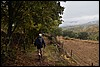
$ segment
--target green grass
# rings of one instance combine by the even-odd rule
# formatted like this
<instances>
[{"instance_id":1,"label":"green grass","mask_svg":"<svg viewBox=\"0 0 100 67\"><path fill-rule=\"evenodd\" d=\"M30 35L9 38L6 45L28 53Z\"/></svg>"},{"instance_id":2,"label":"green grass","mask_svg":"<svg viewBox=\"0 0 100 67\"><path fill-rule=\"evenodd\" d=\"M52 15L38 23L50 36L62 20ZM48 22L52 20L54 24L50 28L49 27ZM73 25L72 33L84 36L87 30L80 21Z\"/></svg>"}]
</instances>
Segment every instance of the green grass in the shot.
<instances>
[{"instance_id":1,"label":"green grass","mask_svg":"<svg viewBox=\"0 0 100 67\"><path fill-rule=\"evenodd\" d=\"M52 44L50 45L48 45L45 50L46 52L45 53L45 57L46 55L49 62L53 62L54 64L54 66L66 66L67 64L67 63L64 59L60 57L61 53L59 53L59 50L58 52L57 47Z\"/></svg>"}]
</instances>

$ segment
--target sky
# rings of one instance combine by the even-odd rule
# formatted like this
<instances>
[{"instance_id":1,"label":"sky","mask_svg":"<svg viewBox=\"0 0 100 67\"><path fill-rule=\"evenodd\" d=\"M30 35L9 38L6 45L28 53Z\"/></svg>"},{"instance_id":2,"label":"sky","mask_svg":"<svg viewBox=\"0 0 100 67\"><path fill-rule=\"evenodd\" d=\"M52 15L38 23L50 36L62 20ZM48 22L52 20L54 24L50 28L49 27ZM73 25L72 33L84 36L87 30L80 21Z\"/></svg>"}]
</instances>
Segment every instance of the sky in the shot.
<instances>
[{"instance_id":1,"label":"sky","mask_svg":"<svg viewBox=\"0 0 100 67\"><path fill-rule=\"evenodd\" d=\"M62 20L65 22L61 22L63 23L58 26L62 27L61 26L71 25L75 25L87 23L88 21L99 20L99 1L68 1L64 2L61 2L61 6L65 6L63 7L65 8L62 16ZM76 22L73 22L74 21Z\"/></svg>"}]
</instances>

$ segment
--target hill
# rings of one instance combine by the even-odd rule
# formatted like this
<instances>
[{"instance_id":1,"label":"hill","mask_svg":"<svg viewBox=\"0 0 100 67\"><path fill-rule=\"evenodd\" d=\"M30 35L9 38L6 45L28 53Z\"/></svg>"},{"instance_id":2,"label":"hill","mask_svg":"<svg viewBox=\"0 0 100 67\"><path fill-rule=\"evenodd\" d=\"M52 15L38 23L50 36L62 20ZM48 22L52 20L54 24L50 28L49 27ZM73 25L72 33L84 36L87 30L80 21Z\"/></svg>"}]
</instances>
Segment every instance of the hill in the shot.
<instances>
[{"instance_id":1,"label":"hill","mask_svg":"<svg viewBox=\"0 0 100 67\"><path fill-rule=\"evenodd\" d=\"M80 25L67 26L62 27L63 30L67 30L65 29L77 32L99 32L99 21L90 21L90 22Z\"/></svg>"},{"instance_id":2,"label":"hill","mask_svg":"<svg viewBox=\"0 0 100 67\"><path fill-rule=\"evenodd\" d=\"M68 53L71 53L72 51L72 56L77 62L79 67L80 66L98 66L99 64L99 41L87 40L73 39L74 40L68 39L65 40L63 37L59 37L57 38L61 41L63 41L63 45L65 49Z\"/></svg>"}]
</instances>

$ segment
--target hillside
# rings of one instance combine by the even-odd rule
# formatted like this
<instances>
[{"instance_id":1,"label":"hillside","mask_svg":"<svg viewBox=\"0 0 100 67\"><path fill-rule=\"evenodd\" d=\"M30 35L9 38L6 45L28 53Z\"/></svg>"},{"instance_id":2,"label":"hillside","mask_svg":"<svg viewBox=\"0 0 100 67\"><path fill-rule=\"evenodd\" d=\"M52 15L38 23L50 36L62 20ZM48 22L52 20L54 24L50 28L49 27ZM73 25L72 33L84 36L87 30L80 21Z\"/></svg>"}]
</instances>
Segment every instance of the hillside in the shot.
<instances>
[{"instance_id":1,"label":"hillside","mask_svg":"<svg viewBox=\"0 0 100 67\"><path fill-rule=\"evenodd\" d=\"M74 31L79 32L98 32L99 30L99 21L92 21L85 24L79 25L70 26L62 27L63 30L67 30L65 29Z\"/></svg>"},{"instance_id":2,"label":"hillside","mask_svg":"<svg viewBox=\"0 0 100 67\"><path fill-rule=\"evenodd\" d=\"M99 64L99 41L85 40L76 39L70 40L72 39L66 39L66 40L62 37L58 37L59 40L63 42L64 45L63 45L65 49L68 53L71 53L72 51L72 55L74 59L75 60L76 60L78 64L78 66L93 66L91 65L96 66L100 65Z\"/></svg>"}]
</instances>

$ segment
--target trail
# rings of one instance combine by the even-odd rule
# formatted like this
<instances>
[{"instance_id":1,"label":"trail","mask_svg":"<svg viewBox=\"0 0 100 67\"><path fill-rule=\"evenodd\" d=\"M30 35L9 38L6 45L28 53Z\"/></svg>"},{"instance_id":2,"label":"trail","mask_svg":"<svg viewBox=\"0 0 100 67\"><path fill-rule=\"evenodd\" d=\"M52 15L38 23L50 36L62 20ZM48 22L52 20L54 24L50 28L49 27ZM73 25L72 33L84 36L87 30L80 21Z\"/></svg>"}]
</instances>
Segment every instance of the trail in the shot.
<instances>
[{"instance_id":1,"label":"trail","mask_svg":"<svg viewBox=\"0 0 100 67\"><path fill-rule=\"evenodd\" d=\"M21 55L18 56L18 60L16 66L50 66L50 65L47 61L46 62L47 58L46 56L42 56L44 57L40 60L38 60L38 58L37 51L33 52L30 52L25 55L25 53L23 56ZM19 58L20 58L20 59L19 60Z\"/></svg>"},{"instance_id":2,"label":"trail","mask_svg":"<svg viewBox=\"0 0 100 67\"><path fill-rule=\"evenodd\" d=\"M17 56L15 60L14 61L10 60L9 60L2 65L5 66L75 66L76 63L73 62L71 65L70 62L72 62L70 58L67 58L67 55L62 52L63 53L59 53L59 51L56 46L52 45L54 44L49 44L49 40L45 37L44 36L45 43L46 41L46 46L44 50L43 51L43 58L40 60L38 60L37 50L35 46L34 45L30 47L32 48L30 49L26 52L24 53L21 51L17 51L16 56Z\"/></svg>"},{"instance_id":3,"label":"trail","mask_svg":"<svg viewBox=\"0 0 100 67\"><path fill-rule=\"evenodd\" d=\"M12 60L8 60L7 62L2 65L6 66L53 66L55 65L51 62L49 62L47 56L44 54L42 59L40 60L38 60L38 57L36 49L35 51L31 51L24 53L20 51L18 51L16 55L17 55L16 60L13 62Z\"/></svg>"},{"instance_id":4,"label":"trail","mask_svg":"<svg viewBox=\"0 0 100 67\"><path fill-rule=\"evenodd\" d=\"M3 64L1 65L4 66L54 66L55 64L54 63L49 61L48 59L49 57L48 56L48 52L51 52L47 50L49 47L48 48L48 44L44 50L44 54L42 59L40 60L38 60L37 50L35 46L33 45L31 49L24 53L21 51L17 51L16 56L17 56L15 60L14 61L10 60L8 60ZM47 40L46 39L46 44L47 44ZM51 49L52 48L50 48L50 49Z\"/></svg>"}]
</instances>

